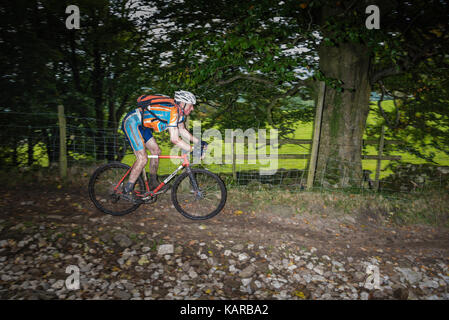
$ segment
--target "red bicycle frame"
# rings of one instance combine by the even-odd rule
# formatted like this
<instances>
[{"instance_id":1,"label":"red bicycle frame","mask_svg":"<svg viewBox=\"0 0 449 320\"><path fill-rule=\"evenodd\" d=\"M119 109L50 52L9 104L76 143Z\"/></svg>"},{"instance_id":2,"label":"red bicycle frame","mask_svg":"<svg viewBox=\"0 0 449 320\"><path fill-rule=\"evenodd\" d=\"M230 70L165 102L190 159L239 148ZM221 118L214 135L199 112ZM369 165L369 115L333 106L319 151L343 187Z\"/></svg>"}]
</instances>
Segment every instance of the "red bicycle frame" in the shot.
<instances>
[{"instance_id":1,"label":"red bicycle frame","mask_svg":"<svg viewBox=\"0 0 449 320\"><path fill-rule=\"evenodd\" d=\"M136 195L142 197L153 196L165 185L181 170L185 167L189 167L190 163L188 158L188 154L184 154L180 156L155 155L148 155L149 159L155 158L164 159L183 159L182 164L171 174L152 191L150 190L147 177L145 172L145 168L143 168L142 173L145 184L146 191L144 195L140 195L140 192L136 191ZM131 167L121 179L115 187L113 191L121 193L119 187L131 171L133 167Z\"/></svg>"}]
</instances>

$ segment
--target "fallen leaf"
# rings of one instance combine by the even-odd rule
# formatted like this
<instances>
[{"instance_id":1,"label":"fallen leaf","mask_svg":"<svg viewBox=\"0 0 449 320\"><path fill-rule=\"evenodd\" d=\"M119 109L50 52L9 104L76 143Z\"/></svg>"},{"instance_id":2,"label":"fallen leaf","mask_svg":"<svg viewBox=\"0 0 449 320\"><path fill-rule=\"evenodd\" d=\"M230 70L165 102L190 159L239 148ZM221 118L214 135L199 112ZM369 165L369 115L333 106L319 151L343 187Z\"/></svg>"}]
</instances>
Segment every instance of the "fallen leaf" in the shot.
<instances>
[{"instance_id":1,"label":"fallen leaf","mask_svg":"<svg viewBox=\"0 0 449 320\"><path fill-rule=\"evenodd\" d=\"M148 256L143 256L139 259L138 264L142 266L142 265L147 264L150 262L147 257Z\"/></svg>"},{"instance_id":2,"label":"fallen leaf","mask_svg":"<svg viewBox=\"0 0 449 320\"><path fill-rule=\"evenodd\" d=\"M301 291L296 291L295 290L294 295L302 299L305 299L305 294Z\"/></svg>"}]
</instances>

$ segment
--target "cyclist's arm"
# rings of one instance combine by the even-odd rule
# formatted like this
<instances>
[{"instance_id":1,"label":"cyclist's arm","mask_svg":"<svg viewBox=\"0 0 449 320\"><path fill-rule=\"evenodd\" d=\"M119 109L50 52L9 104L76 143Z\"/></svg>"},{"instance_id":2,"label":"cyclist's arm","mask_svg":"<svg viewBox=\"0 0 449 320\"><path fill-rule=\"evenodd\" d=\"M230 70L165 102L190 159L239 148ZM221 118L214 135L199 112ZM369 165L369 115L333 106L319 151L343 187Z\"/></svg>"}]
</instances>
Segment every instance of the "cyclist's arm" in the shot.
<instances>
[{"instance_id":1,"label":"cyclist's arm","mask_svg":"<svg viewBox=\"0 0 449 320\"><path fill-rule=\"evenodd\" d=\"M168 127L169 135L170 133L170 138L171 142L185 151L191 152L193 150L191 146L180 138L179 136L180 132L178 128L176 127Z\"/></svg>"},{"instance_id":2,"label":"cyclist's arm","mask_svg":"<svg viewBox=\"0 0 449 320\"><path fill-rule=\"evenodd\" d=\"M179 134L188 141L193 141L194 144L196 144L200 142L200 140L193 136L185 127L185 123L184 122L178 124Z\"/></svg>"}]
</instances>

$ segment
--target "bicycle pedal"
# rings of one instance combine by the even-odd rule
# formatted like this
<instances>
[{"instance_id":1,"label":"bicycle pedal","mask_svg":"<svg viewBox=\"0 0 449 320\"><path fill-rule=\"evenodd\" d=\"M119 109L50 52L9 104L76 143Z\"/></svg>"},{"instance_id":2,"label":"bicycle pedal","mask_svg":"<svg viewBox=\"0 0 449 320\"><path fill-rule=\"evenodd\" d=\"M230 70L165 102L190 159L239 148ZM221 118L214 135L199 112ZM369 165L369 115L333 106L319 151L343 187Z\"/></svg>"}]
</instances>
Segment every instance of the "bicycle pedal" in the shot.
<instances>
[{"instance_id":1,"label":"bicycle pedal","mask_svg":"<svg viewBox=\"0 0 449 320\"><path fill-rule=\"evenodd\" d=\"M122 194L121 197L122 197L126 200L131 202L135 204L139 204L143 203L143 200L139 199L137 199L131 196L132 195Z\"/></svg>"}]
</instances>

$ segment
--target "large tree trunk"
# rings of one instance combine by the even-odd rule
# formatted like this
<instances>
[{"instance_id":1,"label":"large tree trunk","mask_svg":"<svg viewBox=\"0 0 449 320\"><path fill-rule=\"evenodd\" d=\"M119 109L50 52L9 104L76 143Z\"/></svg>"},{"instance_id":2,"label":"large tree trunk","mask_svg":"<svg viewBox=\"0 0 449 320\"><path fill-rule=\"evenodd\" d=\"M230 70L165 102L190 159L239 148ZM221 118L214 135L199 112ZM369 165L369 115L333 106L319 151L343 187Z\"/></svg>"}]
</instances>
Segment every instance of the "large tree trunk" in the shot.
<instances>
[{"instance_id":1,"label":"large tree trunk","mask_svg":"<svg viewBox=\"0 0 449 320\"><path fill-rule=\"evenodd\" d=\"M15 138L13 139L11 155L12 165L16 168L17 168L19 164L18 157L18 152L17 150L18 146L18 142L17 138Z\"/></svg>"},{"instance_id":2,"label":"large tree trunk","mask_svg":"<svg viewBox=\"0 0 449 320\"><path fill-rule=\"evenodd\" d=\"M116 118L115 107L114 101L115 99L111 84L108 90L108 110L109 118L108 116L109 121L107 122L108 142L106 147L107 151L106 157L109 162L115 161L116 155L116 146L117 128L118 126Z\"/></svg>"},{"instance_id":3,"label":"large tree trunk","mask_svg":"<svg viewBox=\"0 0 449 320\"><path fill-rule=\"evenodd\" d=\"M59 151L57 145L57 141L59 141L59 131L57 127L55 128L53 127L46 130L45 129L44 136L44 142L46 146L47 156L48 156L49 166L55 163L56 165L59 161Z\"/></svg>"},{"instance_id":4,"label":"large tree trunk","mask_svg":"<svg viewBox=\"0 0 449 320\"><path fill-rule=\"evenodd\" d=\"M27 163L28 167L31 167L33 165L34 161L34 148L35 142L32 136L31 136L26 140L28 140L28 144L27 155L28 155L27 159Z\"/></svg>"},{"instance_id":5,"label":"large tree trunk","mask_svg":"<svg viewBox=\"0 0 449 320\"><path fill-rule=\"evenodd\" d=\"M95 150L96 160L99 161L104 160L106 155L105 152L105 143L103 135L104 123L103 98L103 92L104 70L101 63L101 55L99 45L97 42L94 45L93 54L93 58L94 66L92 74L92 88L94 100L94 105L96 121L96 132L94 137L96 149Z\"/></svg>"},{"instance_id":6,"label":"large tree trunk","mask_svg":"<svg viewBox=\"0 0 449 320\"><path fill-rule=\"evenodd\" d=\"M324 100L321 132L316 173L316 182L322 183L326 186L344 187L361 185L362 179L362 165L361 161L362 141L369 109L370 86L369 79L370 56L365 46L361 44L345 43L336 46L322 46L319 53L320 57L320 68L326 77L337 79L343 82L343 90L340 92L331 86L327 84Z\"/></svg>"}]
</instances>

